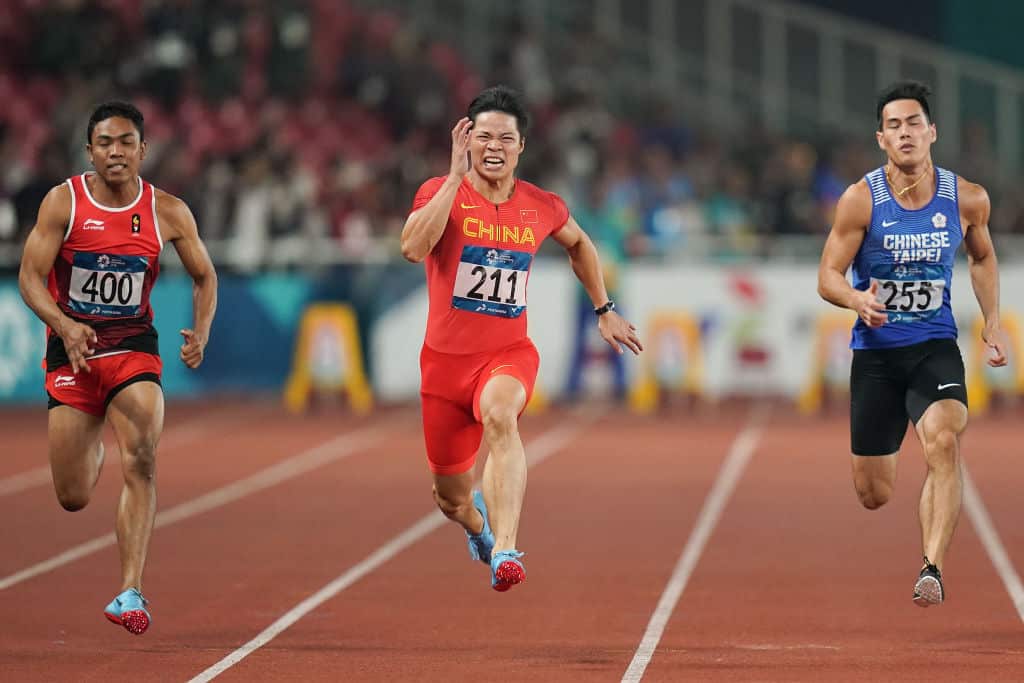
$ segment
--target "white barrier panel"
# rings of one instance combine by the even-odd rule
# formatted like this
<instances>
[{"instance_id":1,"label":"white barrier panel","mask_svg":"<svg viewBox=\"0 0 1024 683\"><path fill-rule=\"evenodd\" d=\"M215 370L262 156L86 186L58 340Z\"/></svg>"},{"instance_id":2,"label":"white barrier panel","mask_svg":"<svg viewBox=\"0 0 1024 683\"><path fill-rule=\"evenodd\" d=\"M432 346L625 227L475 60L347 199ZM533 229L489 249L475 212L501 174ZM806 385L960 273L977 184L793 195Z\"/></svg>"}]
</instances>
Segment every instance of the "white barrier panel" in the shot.
<instances>
[{"instance_id":1,"label":"white barrier panel","mask_svg":"<svg viewBox=\"0 0 1024 683\"><path fill-rule=\"evenodd\" d=\"M619 302L622 313L638 327L642 340L646 323L657 313L682 312L697 320L703 329L704 387L708 398L760 394L797 398L808 383L814 368L814 333L819 316L836 310L817 296L817 267L809 264L750 267L670 266L633 265L623 270ZM565 261L557 259L536 262L529 280L529 331L541 354L540 388L550 397L559 397L564 391L571 361L578 285ZM380 317L372 331L374 392L384 400L409 400L418 396L419 378L418 356L426 321L427 303L425 286ZM952 290L954 311L960 330L960 344L965 356L973 351L972 324L979 314L966 265L959 264L954 274ZM1024 267L1002 267L1002 310L1024 316ZM638 364L627 361L631 382Z\"/></svg>"}]
</instances>

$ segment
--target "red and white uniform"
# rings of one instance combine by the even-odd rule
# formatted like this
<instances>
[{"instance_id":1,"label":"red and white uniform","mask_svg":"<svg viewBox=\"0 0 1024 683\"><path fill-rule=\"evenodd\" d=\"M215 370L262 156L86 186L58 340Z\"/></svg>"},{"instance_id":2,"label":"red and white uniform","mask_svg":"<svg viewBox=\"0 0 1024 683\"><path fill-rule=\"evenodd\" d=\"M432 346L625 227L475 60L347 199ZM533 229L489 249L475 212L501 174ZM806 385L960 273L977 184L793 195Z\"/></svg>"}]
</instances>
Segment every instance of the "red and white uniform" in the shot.
<instances>
[{"instance_id":1,"label":"red and white uniform","mask_svg":"<svg viewBox=\"0 0 1024 683\"><path fill-rule=\"evenodd\" d=\"M498 205L484 198L466 178L457 191L444 233L425 261L429 299L428 323L421 358L421 395L428 460L434 473L455 474L471 469L482 435L479 401L485 383L496 374L512 375L522 383L530 398L540 360L527 334L527 283L532 261L544 239L564 227L570 214L561 197L518 179L511 197ZM412 212L423 207L443 185L443 176L425 181L413 201Z\"/></svg>"},{"instance_id":2,"label":"red and white uniform","mask_svg":"<svg viewBox=\"0 0 1024 683\"><path fill-rule=\"evenodd\" d=\"M71 215L63 244L48 278L48 289L64 314L93 328L97 335L95 353L86 360L90 362L108 356L137 352L156 357L156 361L145 360L146 374L159 373L157 336L152 324L153 314L150 302L150 293L159 273L159 257L163 244L159 229L154 186L140 178L137 196L130 204L118 208L104 206L93 198L86 183L87 173L66 179L72 196ZM46 366L49 375L62 368L63 383L55 383L48 375L47 386L52 398L67 404L56 390L81 385L81 381L68 382L68 361L63 342L51 329L48 333ZM131 364L127 364L122 372L131 372Z\"/></svg>"}]
</instances>

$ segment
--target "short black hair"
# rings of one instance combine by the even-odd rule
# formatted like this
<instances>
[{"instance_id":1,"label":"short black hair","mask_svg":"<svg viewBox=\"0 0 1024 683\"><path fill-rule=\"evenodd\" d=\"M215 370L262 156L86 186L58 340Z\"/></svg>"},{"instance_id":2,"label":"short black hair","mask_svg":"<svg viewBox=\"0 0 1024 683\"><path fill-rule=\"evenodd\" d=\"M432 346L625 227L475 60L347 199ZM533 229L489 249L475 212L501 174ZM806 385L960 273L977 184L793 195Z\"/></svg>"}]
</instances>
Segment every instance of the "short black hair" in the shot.
<instances>
[{"instance_id":1,"label":"short black hair","mask_svg":"<svg viewBox=\"0 0 1024 683\"><path fill-rule=\"evenodd\" d=\"M118 101L112 101L99 105L93 112L89 120L87 130L87 143L91 144L92 134L97 123L113 117L122 117L130 120L139 133L140 141L144 140L144 118L140 110L130 103Z\"/></svg>"},{"instance_id":2,"label":"short black hair","mask_svg":"<svg viewBox=\"0 0 1024 683\"><path fill-rule=\"evenodd\" d=\"M880 131L882 127L882 110L891 101L903 99L912 99L919 102L929 122L933 122L927 98L932 94L931 88L922 82L911 80L903 80L891 84L880 93L877 100L876 115Z\"/></svg>"},{"instance_id":3,"label":"short black hair","mask_svg":"<svg viewBox=\"0 0 1024 683\"><path fill-rule=\"evenodd\" d=\"M525 138L529 123L529 117L519 92L505 85L498 85L486 89L479 93L469 105L467 115L474 122L477 115L484 112L493 111L505 113L515 117L520 135Z\"/></svg>"}]
</instances>

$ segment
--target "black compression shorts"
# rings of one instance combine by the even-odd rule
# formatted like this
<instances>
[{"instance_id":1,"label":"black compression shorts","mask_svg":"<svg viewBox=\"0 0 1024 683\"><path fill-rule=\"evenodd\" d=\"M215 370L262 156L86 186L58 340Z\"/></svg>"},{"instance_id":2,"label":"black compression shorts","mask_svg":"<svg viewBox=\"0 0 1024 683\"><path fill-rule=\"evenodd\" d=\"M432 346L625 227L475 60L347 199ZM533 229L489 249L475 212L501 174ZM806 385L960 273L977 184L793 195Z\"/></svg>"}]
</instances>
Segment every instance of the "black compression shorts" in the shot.
<instances>
[{"instance_id":1,"label":"black compression shorts","mask_svg":"<svg viewBox=\"0 0 1024 683\"><path fill-rule=\"evenodd\" d=\"M967 405L964 363L955 339L936 339L904 347L884 349L855 349L851 369L851 450L854 455L886 455L898 452L906 432L908 419L916 424L933 401L955 399Z\"/></svg>"}]
</instances>

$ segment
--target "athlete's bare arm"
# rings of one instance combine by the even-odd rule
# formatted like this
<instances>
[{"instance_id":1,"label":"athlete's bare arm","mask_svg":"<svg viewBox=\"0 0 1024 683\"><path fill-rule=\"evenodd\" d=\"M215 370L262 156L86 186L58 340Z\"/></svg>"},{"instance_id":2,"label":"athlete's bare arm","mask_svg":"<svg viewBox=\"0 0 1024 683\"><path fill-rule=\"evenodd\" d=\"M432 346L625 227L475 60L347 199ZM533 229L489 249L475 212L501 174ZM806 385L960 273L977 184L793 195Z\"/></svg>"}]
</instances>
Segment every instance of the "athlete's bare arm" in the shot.
<instances>
[{"instance_id":1,"label":"athlete's bare arm","mask_svg":"<svg viewBox=\"0 0 1024 683\"><path fill-rule=\"evenodd\" d=\"M988 363L992 368L1007 365L1007 340L1000 324L998 263L988 226L991 206L989 197L984 187L958 177L958 193L962 224L964 231L964 244L967 252L972 286L985 322L982 334L983 340L992 350Z\"/></svg>"},{"instance_id":2,"label":"athlete's bare arm","mask_svg":"<svg viewBox=\"0 0 1024 683\"><path fill-rule=\"evenodd\" d=\"M876 300L877 283L873 283L866 291L857 290L847 280L846 273L863 242L871 219L871 193L864 179L849 186L840 198L836 209L834 222L823 251L818 273L818 293L825 300L837 306L853 310L870 327L879 327L887 322L884 305Z\"/></svg>"},{"instance_id":3,"label":"athlete's bare arm","mask_svg":"<svg viewBox=\"0 0 1024 683\"><path fill-rule=\"evenodd\" d=\"M53 267L64 239L71 217L71 192L65 183L51 189L41 203L36 223L26 241L19 271L19 288L24 301L46 325L62 338L74 374L81 369L91 372L86 357L94 352L97 335L91 327L73 320L64 314L57 305L44 283Z\"/></svg>"},{"instance_id":4,"label":"athlete's bare arm","mask_svg":"<svg viewBox=\"0 0 1024 683\"><path fill-rule=\"evenodd\" d=\"M181 261L193 281L193 328L180 330L184 342L181 347L180 358L189 368L196 369L202 362L217 304L217 275L206 248L199 236L195 220L187 205L176 196L157 190L157 213L163 239L173 243Z\"/></svg>"},{"instance_id":5,"label":"athlete's bare arm","mask_svg":"<svg viewBox=\"0 0 1024 683\"><path fill-rule=\"evenodd\" d=\"M592 241L570 215L565 225L550 236L566 250L574 272L596 308L606 304L609 299L605 285L598 252ZM603 339L620 354L624 352L620 344L627 347L635 354L639 354L643 347L636 333L636 328L613 310L598 317L599 329Z\"/></svg>"},{"instance_id":6,"label":"athlete's bare arm","mask_svg":"<svg viewBox=\"0 0 1024 683\"><path fill-rule=\"evenodd\" d=\"M415 263L421 262L440 240L445 228L458 188L471 168L468 149L472 122L467 116L458 121L452 131L452 154L450 172L437 193L421 208L410 214L404 226L401 237L401 248L403 256L408 260Z\"/></svg>"}]
</instances>

